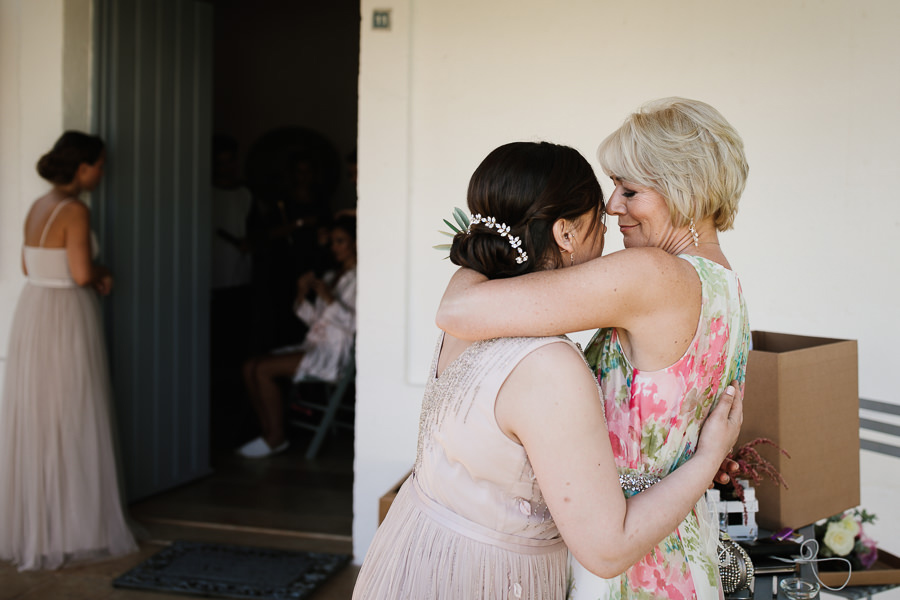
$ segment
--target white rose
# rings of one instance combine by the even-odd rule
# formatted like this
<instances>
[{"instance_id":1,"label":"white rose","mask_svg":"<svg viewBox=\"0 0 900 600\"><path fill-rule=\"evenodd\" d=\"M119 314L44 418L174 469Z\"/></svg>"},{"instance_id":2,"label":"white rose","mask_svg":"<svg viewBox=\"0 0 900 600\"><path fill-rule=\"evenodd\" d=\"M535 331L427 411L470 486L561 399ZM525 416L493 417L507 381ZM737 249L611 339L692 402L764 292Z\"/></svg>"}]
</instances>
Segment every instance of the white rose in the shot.
<instances>
[{"instance_id":1,"label":"white rose","mask_svg":"<svg viewBox=\"0 0 900 600\"><path fill-rule=\"evenodd\" d=\"M841 522L829 522L826 531L824 538L824 542L833 553L839 556L846 556L853 550L855 542L855 535L853 535L842 526Z\"/></svg>"},{"instance_id":2,"label":"white rose","mask_svg":"<svg viewBox=\"0 0 900 600\"><path fill-rule=\"evenodd\" d=\"M852 537L856 537L860 532L860 527L858 522L854 519L852 515L847 515L839 522L842 528L844 528Z\"/></svg>"}]
</instances>

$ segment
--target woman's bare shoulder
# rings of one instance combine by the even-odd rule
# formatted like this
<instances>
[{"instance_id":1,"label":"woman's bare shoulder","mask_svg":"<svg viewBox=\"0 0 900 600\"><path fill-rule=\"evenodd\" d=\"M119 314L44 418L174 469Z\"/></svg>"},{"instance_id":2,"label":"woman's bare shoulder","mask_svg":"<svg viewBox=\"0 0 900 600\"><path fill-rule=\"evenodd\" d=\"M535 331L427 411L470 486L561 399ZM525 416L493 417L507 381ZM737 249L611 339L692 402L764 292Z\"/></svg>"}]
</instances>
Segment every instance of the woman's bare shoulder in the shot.
<instances>
[{"instance_id":1,"label":"woman's bare shoulder","mask_svg":"<svg viewBox=\"0 0 900 600\"><path fill-rule=\"evenodd\" d=\"M520 361L504 383L499 394L496 409L498 424L508 436L529 448L529 444L542 444L547 430L558 431L565 430L573 421L602 423L602 406L596 381L579 350L572 344L560 338L558 343L545 344L532 351ZM529 452L535 451L535 446L530 446Z\"/></svg>"},{"instance_id":2,"label":"woman's bare shoulder","mask_svg":"<svg viewBox=\"0 0 900 600\"><path fill-rule=\"evenodd\" d=\"M59 216L60 218L79 219L84 218L88 218L91 210L85 202L78 198L68 198L63 201L66 204L60 209Z\"/></svg>"},{"instance_id":3,"label":"woman's bare shoulder","mask_svg":"<svg viewBox=\"0 0 900 600\"><path fill-rule=\"evenodd\" d=\"M54 197L52 192L35 200L30 207L24 223L24 232L27 245L37 245L47 229L46 241L51 247L61 242L64 230L69 230L74 228L83 229L89 228L90 210L84 202L77 198L67 198L60 200Z\"/></svg>"},{"instance_id":4,"label":"woman's bare shoulder","mask_svg":"<svg viewBox=\"0 0 900 600\"><path fill-rule=\"evenodd\" d=\"M688 262L661 249L652 247L641 247L621 250L585 263L588 282L595 281L596 285L606 288L614 287L613 298L624 304L611 322L602 325L628 326L627 311L629 306L641 315L648 309L659 305L662 300L670 298L672 294L695 293L695 284L699 284L692 266ZM612 298L605 294L602 301L609 302Z\"/></svg>"},{"instance_id":5,"label":"woman's bare shoulder","mask_svg":"<svg viewBox=\"0 0 900 600\"><path fill-rule=\"evenodd\" d=\"M560 337L540 346L525 356L516 366L510 376L510 380L515 379L520 383L532 388L550 385L558 389L566 387L570 382L576 385L581 384L576 379L583 379L592 380L592 375L586 363L582 354L574 344L565 338Z\"/></svg>"}]
</instances>

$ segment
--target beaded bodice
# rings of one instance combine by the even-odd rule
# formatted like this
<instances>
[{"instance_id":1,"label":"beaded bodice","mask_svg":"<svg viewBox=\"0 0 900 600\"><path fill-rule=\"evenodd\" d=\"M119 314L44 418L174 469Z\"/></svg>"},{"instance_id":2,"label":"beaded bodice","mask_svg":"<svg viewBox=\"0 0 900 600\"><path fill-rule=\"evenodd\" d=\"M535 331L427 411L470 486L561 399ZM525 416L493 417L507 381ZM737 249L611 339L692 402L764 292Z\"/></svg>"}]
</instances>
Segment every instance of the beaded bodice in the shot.
<instances>
[{"instance_id":1,"label":"beaded bodice","mask_svg":"<svg viewBox=\"0 0 900 600\"><path fill-rule=\"evenodd\" d=\"M422 490L431 498L470 520L500 532L538 539L552 539L559 534L547 507L524 448L504 434L497 423L494 411L496 397L503 383L518 363L531 352L550 343L572 343L564 338L504 338L475 342L437 376L437 363L443 340L442 336L438 342L425 391L421 413L415 475Z\"/></svg>"}]
</instances>

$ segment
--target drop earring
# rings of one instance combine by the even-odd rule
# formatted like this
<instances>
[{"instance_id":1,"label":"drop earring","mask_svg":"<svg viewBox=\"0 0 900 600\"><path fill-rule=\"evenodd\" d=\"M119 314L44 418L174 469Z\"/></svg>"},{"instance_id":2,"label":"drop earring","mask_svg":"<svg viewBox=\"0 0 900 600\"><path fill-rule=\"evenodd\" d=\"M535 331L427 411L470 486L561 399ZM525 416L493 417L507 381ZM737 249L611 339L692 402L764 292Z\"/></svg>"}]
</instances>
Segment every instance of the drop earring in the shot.
<instances>
[{"instance_id":1,"label":"drop earring","mask_svg":"<svg viewBox=\"0 0 900 600\"><path fill-rule=\"evenodd\" d=\"M570 253L570 266L575 266L574 250ZM575 241L574 234L571 238L572 246L574 249ZM569 235L568 233L564 236L567 240L569 239Z\"/></svg>"},{"instance_id":2,"label":"drop earring","mask_svg":"<svg viewBox=\"0 0 900 600\"><path fill-rule=\"evenodd\" d=\"M699 236L696 230L693 218L691 218L690 225L689 229L691 234L694 246L697 247L699 244Z\"/></svg>"}]
</instances>

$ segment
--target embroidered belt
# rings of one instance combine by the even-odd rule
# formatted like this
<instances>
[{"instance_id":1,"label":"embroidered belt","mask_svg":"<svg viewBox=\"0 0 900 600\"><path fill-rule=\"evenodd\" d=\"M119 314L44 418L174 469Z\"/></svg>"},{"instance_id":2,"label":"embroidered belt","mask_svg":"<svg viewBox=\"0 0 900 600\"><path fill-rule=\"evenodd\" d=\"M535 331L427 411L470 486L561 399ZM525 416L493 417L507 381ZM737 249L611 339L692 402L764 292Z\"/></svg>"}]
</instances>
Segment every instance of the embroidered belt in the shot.
<instances>
[{"instance_id":1,"label":"embroidered belt","mask_svg":"<svg viewBox=\"0 0 900 600\"><path fill-rule=\"evenodd\" d=\"M415 477L410 477L406 484L412 485L414 493L410 493L410 498L422 512L439 524L473 540L521 554L537 555L548 554L565 550L566 546L561 537L549 539L536 539L517 536L500 532L469 520L430 498L422 491Z\"/></svg>"}]
</instances>

